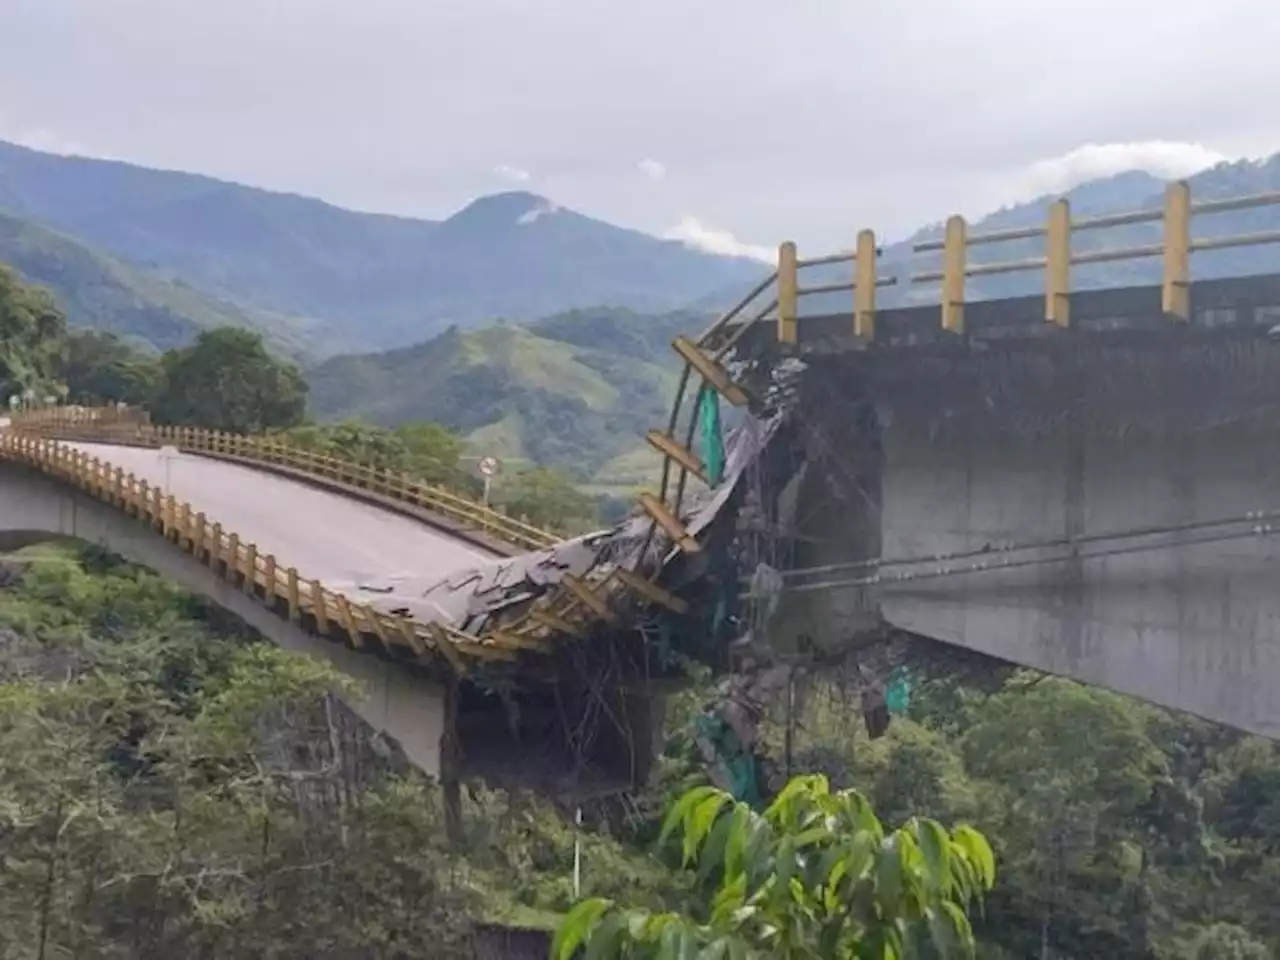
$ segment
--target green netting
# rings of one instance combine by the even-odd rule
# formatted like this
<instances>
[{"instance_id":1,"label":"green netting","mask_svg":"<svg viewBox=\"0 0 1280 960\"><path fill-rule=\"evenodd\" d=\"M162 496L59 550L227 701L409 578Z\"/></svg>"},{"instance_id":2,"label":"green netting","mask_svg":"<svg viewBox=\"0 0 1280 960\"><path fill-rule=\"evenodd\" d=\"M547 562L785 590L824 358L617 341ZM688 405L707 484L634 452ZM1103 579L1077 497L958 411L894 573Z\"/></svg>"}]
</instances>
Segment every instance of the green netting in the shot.
<instances>
[{"instance_id":1,"label":"green netting","mask_svg":"<svg viewBox=\"0 0 1280 960\"><path fill-rule=\"evenodd\" d=\"M699 454L706 468L708 480L713 487L719 484L723 478L725 463L725 449L722 435L718 392L704 383L699 392L697 411L699 430Z\"/></svg>"},{"instance_id":2,"label":"green netting","mask_svg":"<svg viewBox=\"0 0 1280 960\"><path fill-rule=\"evenodd\" d=\"M902 667L898 667L891 672L885 695L886 706L891 713L898 714L905 714L909 707L911 691L911 684L910 677L906 669Z\"/></svg>"},{"instance_id":3,"label":"green netting","mask_svg":"<svg viewBox=\"0 0 1280 960\"><path fill-rule=\"evenodd\" d=\"M729 781L727 790L736 799L757 807L761 801L756 758L745 750L730 726L721 718L713 714L705 714L697 718L696 725L699 734L710 743Z\"/></svg>"}]
</instances>

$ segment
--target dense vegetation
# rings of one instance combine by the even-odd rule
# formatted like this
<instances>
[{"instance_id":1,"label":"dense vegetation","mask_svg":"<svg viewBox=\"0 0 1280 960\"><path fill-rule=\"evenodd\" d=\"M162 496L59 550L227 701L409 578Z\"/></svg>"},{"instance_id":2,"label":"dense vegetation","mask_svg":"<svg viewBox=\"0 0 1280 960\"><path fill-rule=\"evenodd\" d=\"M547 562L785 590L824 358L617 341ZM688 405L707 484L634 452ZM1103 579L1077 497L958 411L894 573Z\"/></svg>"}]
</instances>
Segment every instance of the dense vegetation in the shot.
<instances>
[{"instance_id":1,"label":"dense vegetation","mask_svg":"<svg viewBox=\"0 0 1280 960\"><path fill-rule=\"evenodd\" d=\"M326 668L266 646L234 622L151 575L87 550L38 546L0 565L0 957L134 957L417 958L462 956L474 923L495 918L546 926L572 906L572 828L541 801L482 790L467 791L463 840L448 846L437 792L405 768L394 746L368 734L329 693L342 682ZM916 689L910 711L883 739L868 740L855 707L833 681L803 686L794 724L792 766L828 777L833 790L858 789L891 830L934 831L924 821L974 825L994 843L1000 879L971 918L984 959L1052 957L1058 960L1265 960L1280 944L1274 892L1280 879L1280 746L1071 683L992 669L962 682L945 673ZM590 829L584 835L583 894L719 935L702 884L725 880L713 867L702 878L679 868L682 854L716 857L707 816L675 812L706 841L651 849L663 808L706 776L692 739L695 718L712 688L699 686L677 696L670 709L666 751L655 782L617 826L617 840ZM765 752L783 757L784 717L779 707L766 725ZM806 916L801 907L765 897L764 908ZM773 926L747 924L738 933L767 937ZM747 923L746 914L724 913L718 922Z\"/></svg>"},{"instance_id":2,"label":"dense vegetation","mask_svg":"<svg viewBox=\"0 0 1280 960\"><path fill-rule=\"evenodd\" d=\"M169 351L161 358L159 385L148 406L157 422L175 425L190 425L242 434L256 434L301 423L305 412L307 386L296 366L275 360L265 349L260 335L232 326L202 333L192 346Z\"/></svg>"},{"instance_id":3,"label":"dense vegetation","mask_svg":"<svg viewBox=\"0 0 1280 960\"><path fill-rule=\"evenodd\" d=\"M924 815L946 823L972 823L994 841L1001 877L975 924L987 958L1170 960L1264 960L1280 947L1280 916L1274 909L1280 865L1280 745L1186 716L1175 715L1109 692L1027 672L1002 671L990 665L963 680L942 670L915 693L908 718L894 723L885 739L868 740L847 694L833 681L810 688L794 718L793 768L828 775L835 787L857 787L889 824ZM779 707L768 733L769 752L784 756L784 717Z\"/></svg>"},{"instance_id":4,"label":"dense vegetation","mask_svg":"<svg viewBox=\"0 0 1280 960\"><path fill-rule=\"evenodd\" d=\"M12 270L0 262L0 390L6 398L13 396L31 396L43 399L45 395L59 395L60 354L65 332L65 319L54 300L43 291L24 284Z\"/></svg>"},{"instance_id":5,"label":"dense vegetation","mask_svg":"<svg viewBox=\"0 0 1280 960\"><path fill-rule=\"evenodd\" d=\"M532 918L571 906L572 832L541 803L478 790L467 792L462 843L451 848L445 844L440 800L432 786L405 768L391 744L370 737L332 695L342 679L316 662L279 651L149 573L64 547L41 547L3 561L6 586L0 593L0 957L8 959L270 957L279 960L377 960L466 956L466 937L477 920L516 916ZM660 906L680 904L680 891L659 866L603 837L587 836L585 880L590 890Z\"/></svg>"}]
</instances>

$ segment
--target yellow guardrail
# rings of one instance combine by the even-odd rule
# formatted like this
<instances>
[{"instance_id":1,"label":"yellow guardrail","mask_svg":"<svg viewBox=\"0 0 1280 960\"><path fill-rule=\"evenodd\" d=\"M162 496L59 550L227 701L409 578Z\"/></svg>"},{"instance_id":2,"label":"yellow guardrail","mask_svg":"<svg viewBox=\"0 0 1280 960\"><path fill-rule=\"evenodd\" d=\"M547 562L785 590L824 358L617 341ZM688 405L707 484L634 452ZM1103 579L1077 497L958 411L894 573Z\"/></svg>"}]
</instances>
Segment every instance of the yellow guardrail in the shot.
<instances>
[{"instance_id":1,"label":"yellow guardrail","mask_svg":"<svg viewBox=\"0 0 1280 960\"><path fill-rule=\"evenodd\" d=\"M585 639L596 621L617 622L614 604L625 599L687 613L687 604L644 577L610 565L579 578L567 573L541 596L505 612L477 636L447 625L384 614L279 566L274 558L153 485L60 441L66 440L152 447L168 443L182 449L269 465L286 465L326 482L381 492L436 510L443 504L453 518L472 521L474 528L539 548L560 540L552 534L482 507L456 495L373 468L316 454L275 438L245 437L192 428L153 427L145 411L67 407L14 412L8 431L0 431L0 456L34 466L144 521L222 576L268 604L274 611L323 636L345 635L351 646L362 649L375 642L422 660L439 655L460 675L478 660L515 660L520 651L549 653L560 638Z\"/></svg>"},{"instance_id":2,"label":"yellow guardrail","mask_svg":"<svg viewBox=\"0 0 1280 960\"><path fill-rule=\"evenodd\" d=\"M1191 258L1196 253L1240 247L1280 244L1280 230L1206 237L1192 236L1194 218L1280 205L1280 191L1196 201L1186 180L1169 184L1161 207L1073 219L1068 199L1060 199L1050 204L1042 225L971 234L964 216L948 217L941 238L915 242L910 252L942 258L940 268L912 269L899 276L878 276L879 250L874 231L860 230L854 251L800 258L794 241L780 244L776 271L707 334L718 333L736 319L730 343L742 335L743 328L767 316L776 324L779 343L797 344L802 300L808 295L851 292L852 334L867 339L874 337L877 289L888 286L939 286L940 327L957 335L965 331L966 280L973 277L1043 271L1045 283L1044 320L1061 328L1070 327L1071 267L1091 264L1162 258L1162 310L1170 320L1185 322L1190 319ZM1123 247L1073 249L1073 239L1079 235L1139 224L1159 224L1159 242ZM1030 258L976 263L969 260L973 247L1042 240L1044 255ZM807 268L850 263L853 268L847 281L806 285L802 283ZM777 294L754 318L738 319L755 302L772 293ZM706 335L697 344L707 345Z\"/></svg>"},{"instance_id":3,"label":"yellow guardrail","mask_svg":"<svg viewBox=\"0 0 1280 960\"><path fill-rule=\"evenodd\" d=\"M255 543L247 542L204 513L130 473L58 441L15 432L1 432L0 456L33 467L137 519L214 571L216 575L264 603L277 614L324 637L342 637L357 650L374 643L412 659L427 660L438 656L463 673L469 660L512 660L518 648L379 611L300 575L296 568L279 566L274 555L260 552Z\"/></svg>"},{"instance_id":4,"label":"yellow guardrail","mask_svg":"<svg viewBox=\"0 0 1280 960\"><path fill-rule=\"evenodd\" d=\"M13 413L10 426L16 431L63 440L155 446L171 445L181 450L215 455L297 471L338 488L355 488L434 513L464 528L524 550L541 549L563 541L559 536L435 485L418 481L402 473L315 452L278 437L240 435L198 428L151 425L144 410L105 408L53 407Z\"/></svg>"}]
</instances>

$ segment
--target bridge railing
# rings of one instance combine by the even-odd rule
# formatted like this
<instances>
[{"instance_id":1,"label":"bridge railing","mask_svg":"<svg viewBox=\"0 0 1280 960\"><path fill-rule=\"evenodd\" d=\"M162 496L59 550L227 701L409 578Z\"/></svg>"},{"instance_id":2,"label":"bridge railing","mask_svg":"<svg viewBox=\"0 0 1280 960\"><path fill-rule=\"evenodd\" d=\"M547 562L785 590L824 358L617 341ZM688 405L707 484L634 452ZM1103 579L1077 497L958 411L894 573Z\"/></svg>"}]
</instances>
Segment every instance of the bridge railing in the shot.
<instances>
[{"instance_id":1,"label":"bridge railing","mask_svg":"<svg viewBox=\"0 0 1280 960\"><path fill-rule=\"evenodd\" d=\"M1061 328L1071 326L1072 266L1162 258L1162 307L1169 320L1183 323L1190 319L1191 256L1198 252L1280 243L1280 230L1208 237L1193 237L1192 227L1195 217L1280 205L1280 191L1193 202L1189 183L1181 181L1168 185L1162 207L1073 219L1066 198L1051 203L1042 225L970 234L965 217L953 216L946 221L942 237L913 243L911 253L941 255L941 269L925 269L894 276L879 275L883 252L871 230L860 231L853 251L800 259L794 242L780 244L776 271L764 286L777 284L776 313L767 318L776 323L778 342L796 344L804 299L816 294L849 293L854 336L867 339L874 337L878 289L889 286L939 287L939 323L944 330L959 334L965 331L966 279L978 277L1043 271L1046 321ZM1161 237L1158 243L1088 249L1073 248L1073 237L1139 224L1160 224ZM970 255L974 247L1043 240L1043 256L991 262L972 262ZM801 282L814 268L852 264L852 274L847 280L806 285ZM730 345L745 331L740 320L727 341Z\"/></svg>"},{"instance_id":2,"label":"bridge railing","mask_svg":"<svg viewBox=\"0 0 1280 960\"><path fill-rule=\"evenodd\" d=\"M54 440L13 432L0 433L0 456L42 471L137 519L211 569L219 577L258 600L279 615L323 637L342 638L356 650L375 643L400 656L427 661L437 655L456 669L466 672L469 660L514 660L516 649L438 626L384 613L300 575L296 568L281 566L274 555L259 552L257 546L156 486L106 462Z\"/></svg>"},{"instance_id":3,"label":"bridge railing","mask_svg":"<svg viewBox=\"0 0 1280 960\"><path fill-rule=\"evenodd\" d=\"M13 429L25 433L65 440L140 445L155 447L170 445L183 450L292 470L340 489L354 488L438 515L464 528L522 549L540 549L563 541L561 537L438 486L413 479L406 474L309 450L278 437L241 435L198 428L151 425L145 411L128 408L51 407L14 413L10 421Z\"/></svg>"}]
</instances>

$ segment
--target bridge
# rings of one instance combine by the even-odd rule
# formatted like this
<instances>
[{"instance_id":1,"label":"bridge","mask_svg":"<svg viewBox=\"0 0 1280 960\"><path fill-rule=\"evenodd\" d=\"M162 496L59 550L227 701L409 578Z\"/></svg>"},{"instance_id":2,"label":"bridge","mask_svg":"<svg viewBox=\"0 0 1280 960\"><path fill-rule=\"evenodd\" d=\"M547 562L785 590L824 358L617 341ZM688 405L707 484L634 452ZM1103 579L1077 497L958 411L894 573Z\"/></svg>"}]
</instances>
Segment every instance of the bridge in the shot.
<instances>
[{"instance_id":1,"label":"bridge","mask_svg":"<svg viewBox=\"0 0 1280 960\"><path fill-rule=\"evenodd\" d=\"M724 667L737 660L875 664L871 653L898 637L924 637L1120 691L1266 736L1280 737L1280 592L1274 590L1280 471L1280 274L1192 281L1193 253L1280 243L1280 232L1196 238L1191 224L1210 214L1280 205L1280 194L1193 201L1186 183L1171 184L1162 207L1078 220L1060 200L1041 226L972 236L958 216L908 264L886 262L868 230L852 252L802 259L792 243L781 244L777 269L702 335L673 342L684 369L669 422L646 436L662 464L661 481L616 528L564 541L455 495L370 466L333 461L274 439L153 425L135 411L54 409L20 412L0 439L0 530L77 535L149 565L234 611L278 643L326 657L367 684L355 708L430 773L510 773L518 768L553 778L548 788L633 782L645 777L661 715L662 691L688 657ZM1072 289L1073 267L1147 259L1159 261L1159 283L1111 289ZM967 300L970 278L1042 275L1043 294ZM1158 230L1152 241L1113 247L1091 240L1114 227ZM987 252L1003 243L1041 251L1001 262ZM719 408L735 429L720 443Z\"/></svg>"}]
</instances>

